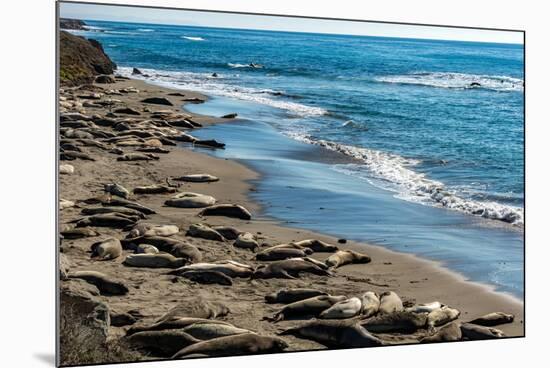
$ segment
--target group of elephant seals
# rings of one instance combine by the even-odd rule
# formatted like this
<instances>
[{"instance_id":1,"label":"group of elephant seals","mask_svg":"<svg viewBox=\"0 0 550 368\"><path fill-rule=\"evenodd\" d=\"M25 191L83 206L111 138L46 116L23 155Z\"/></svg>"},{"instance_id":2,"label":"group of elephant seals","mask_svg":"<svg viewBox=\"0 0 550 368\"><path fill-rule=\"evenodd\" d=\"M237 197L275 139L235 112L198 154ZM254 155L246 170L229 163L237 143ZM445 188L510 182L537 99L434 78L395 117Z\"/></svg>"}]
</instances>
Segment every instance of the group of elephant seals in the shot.
<instances>
[{"instance_id":1,"label":"group of elephant seals","mask_svg":"<svg viewBox=\"0 0 550 368\"><path fill-rule=\"evenodd\" d=\"M335 253L328 258L325 262L329 267L333 268L337 268L348 264L363 263L367 263L371 262L371 257L365 254L363 254L350 250L340 250Z\"/></svg>"},{"instance_id":2,"label":"group of elephant seals","mask_svg":"<svg viewBox=\"0 0 550 368\"><path fill-rule=\"evenodd\" d=\"M249 277L253 274L254 268L250 266L232 261L220 261L213 263L195 263L176 269L168 274L179 276L187 272L192 271L202 271L219 272L231 278L238 277L244 278Z\"/></svg>"},{"instance_id":3,"label":"group of elephant seals","mask_svg":"<svg viewBox=\"0 0 550 368\"><path fill-rule=\"evenodd\" d=\"M69 273L68 277L71 278L82 279L87 282L96 286L99 290L102 295L123 295L127 294L129 290L128 287L121 282L113 279L104 274L100 272L94 271L77 271Z\"/></svg>"},{"instance_id":4,"label":"group of elephant seals","mask_svg":"<svg viewBox=\"0 0 550 368\"><path fill-rule=\"evenodd\" d=\"M159 251L169 253L178 258L183 258L192 263L201 261L202 255L198 248L185 242L171 237L151 236L141 236L136 238L126 239L120 240L125 249L135 250L138 245L143 244L147 244L155 246Z\"/></svg>"},{"instance_id":5,"label":"group of elephant seals","mask_svg":"<svg viewBox=\"0 0 550 368\"><path fill-rule=\"evenodd\" d=\"M96 258L100 260L109 260L117 258L122 255L122 248L121 244L119 240L115 238L109 238L92 244L91 247L92 254L92 258Z\"/></svg>"},{"instance_id":6,"label":"group of elephant seals","mask_svg":"<svg viewBox=\"0 0 550 368\"><path fill-rule=\"evenodd\" d=\"M283 289L265 296L266 303L280 303L285 304L292 303L306 299L318 296L325 295L329 295L325 292L313 289L296 288L292 289Z\"/></svg>"},{"instance_id":7,"label":"group of elephant seals","mask_svg":"<svg viewBox=\"0 0 550 368\"><path fill-rule=\"evenodd\" d=\"M267 265L262 265L257 268L251 278L269 279L270 278L283 278L294 279L298 277L300 273L310 273L322 276L333 276L330 272L320 267L314 263L302 258L294 258L286 260L275 261Z\"/></svg>"},{"instance_id":8,"label":"group of elephant seals","mask_svg":"<svg viewBox=\"0 0 550 368\"><path fill-rule=\"evenodd\" d=\"M335 303L340 302L347 298L344 296L340 296L320 295L288 304L284 307L272 317L266 317L265 319L269 321L277 322L282 320L286 320L290 318L297 317L312 316L316 317L328 308L332 307Z\"/></svg>"},{"instance_id":9,"label":"group of elephant seals","mask_svg":"<svg viewBox=\"0 0 550 368\"><path fill-rule=\"evenodd\" d=\"M378 338L374 336L354 321L346 320L316 320L305 324L301 326L288 329L282 332L281 335L291 335L316 341L330 348L350 348L369 347L382 346L383 342Z\"/></svg>"},{"instance_id":10,"label":"group of elephant seals","mask_svg":"<svg viewBox=\"0 0 550 368\"><path fill-rule=\"evenodd\" d=\"M175 359L184 358L193 355L198 354L211 357L220 356L231 356L255 354L273 353L280 352L287 348L288 344L281 338L268 336L263 336L253 333L246 333L242 334L221 337L197 343L184 348L175 354L172 358Z\"/></svg>"},{"instance_id":11,"label":"group of elephant seals","mask_svg":"<svg viewBox=\"0 0 550 368\"><path fill-rule=\"evenodd\" d=\"M123 263L128 266L133 267L158 268L176 268L181 267L188 262L183 258L178 258L168 253L159 253L155 254L147 253L141 254L134 254L128 255L125 259Z\"/></svg>"}]
</instances>

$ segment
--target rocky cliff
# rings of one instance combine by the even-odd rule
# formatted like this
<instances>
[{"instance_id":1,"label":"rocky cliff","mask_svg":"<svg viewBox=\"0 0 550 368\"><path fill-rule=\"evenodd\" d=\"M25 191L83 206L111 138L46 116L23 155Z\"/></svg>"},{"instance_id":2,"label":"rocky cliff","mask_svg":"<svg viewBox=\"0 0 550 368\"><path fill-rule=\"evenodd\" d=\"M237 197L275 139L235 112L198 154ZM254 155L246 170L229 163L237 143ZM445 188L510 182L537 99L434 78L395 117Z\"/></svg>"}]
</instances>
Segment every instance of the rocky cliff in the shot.
<instances>
[{"instance_id":1,"label":"rocky cliff","mask_svg":"<svg viewBox=\"0 0 550 368\"><path fill-rule=\"evenodd\" d=\"M84 21L75 19L61 18L60 17L59 24L61 29L79 30L83 30L86 29L86 25Z\"/></svg>"},{"instance_id":2,"label":"rocky cliff","mask_svg":"<svg viewBox=\"0 0 550 368\"><path fill-rule=\"evenodd\" d=\"M93 82L95 76L102 74L112 74L117 65L106 55L100 43L95 40L73 35L64 31L60 31L60 50L59 54L60 72L60 81L62 85L79 85Z\"/></svg>"}]
</instances>

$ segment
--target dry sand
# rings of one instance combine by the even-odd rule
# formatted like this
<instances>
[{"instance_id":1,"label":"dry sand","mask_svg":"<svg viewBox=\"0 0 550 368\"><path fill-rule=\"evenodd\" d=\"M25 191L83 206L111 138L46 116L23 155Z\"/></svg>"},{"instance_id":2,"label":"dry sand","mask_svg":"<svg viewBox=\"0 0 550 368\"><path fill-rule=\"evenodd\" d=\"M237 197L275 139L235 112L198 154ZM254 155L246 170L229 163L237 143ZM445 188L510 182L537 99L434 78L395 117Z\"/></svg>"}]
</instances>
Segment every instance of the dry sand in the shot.
<instances>
[{"instance_id":1,"label":"dry sand","mask_svg":"<svg viewBox=\"0 0 550 368\"><path fill-rule=\"evenodd\" d=\"M509 296L491 291L489 287L470 282L432 262L410 255L393 252L377 246L352 242L337 245L342 249L352 249L369 254L373 258L370 264L351 265L338 268L335 277L303 275L297 280L275 279L261 280L233 279L233 286L203 285L183 279L173 283L174 277L166 275L168 269L131 268L123 265L124 255L113 261L91 261L89 250L90 244L109 235L122 238L127 234L115 229L97 228L101 235L97 237L63 241L62 249L73 265L72 270L97 270L127 282L131 292L124 296L99 297L117 311L139 310L144 316L142 322L151 322L185 298L199 295L226 303L232 312L224 319L237 326L250 329L263 334L274 334L282 328L297 325L301 321L284 321L276 324L261 319L279 310L280 305L264 303L264 296L281 288L292 287L312 287L337 295L357 296L370 290L380 293L392 289L405 301L411 303L441 302L461 310L460 320L465 321L490 312L499 311L515 314L514 323L498 326L508 336L524 336L523 304ZM214 196L221 203L234 203L243 205L253 213L253 219L248 221L219 217L201 218L197 216L199 209L181 209L162 206L164 201L172 195L134 195L133 199L157 211L156 215L150 215L146 222L177 224L182 231L174 236L197 246L202 250L205 262L226 259L257 265L261 263L251 260L254 254L250 251L231 247L229 243L225 243L184 236L189 225L200 222L212 225L230 225L257 235L260 243L278 244L296 240L314 238L336 244L336 239L309 231L285 227L272 220L259 217L260 207L248 198L248 191L255 190L249 181L259 175L237 162L215 158L180 147L166 147L172 151L168 154L159 154L161 160L144 162L118 162L115 155L99 149L84 147L97 161L60 161L74 165L75 174L59 176L59 197L73 201L100 195L104 183L117 182L130 190L136 186L166 182L164 178L195 173L209 173L220 178L220 182L184 184L179 190L197 192ZM177 110L182 98L167 96L172 90L151 85L134 79L100 87L112 89L134 86L141 92L111 97L121 100L122 104L142 110L143 106L139 101L148 96L166 96L175 106L146 105L153 111L169 109ZM313 341L284 336L292 350L320 349L325 347ZM80 207L60 210L60 226L80 216ZM228 122L232 120L203 117L195 119L204 124ZM111 327L110 334L114 337L124 335L126 327ZM105 109L83 108L87 114L106 114ZM330 253L315 253L314 258L325 259ZM201 96L195 93L180 91L191 97Z\"/></svg>"}]
</instances>

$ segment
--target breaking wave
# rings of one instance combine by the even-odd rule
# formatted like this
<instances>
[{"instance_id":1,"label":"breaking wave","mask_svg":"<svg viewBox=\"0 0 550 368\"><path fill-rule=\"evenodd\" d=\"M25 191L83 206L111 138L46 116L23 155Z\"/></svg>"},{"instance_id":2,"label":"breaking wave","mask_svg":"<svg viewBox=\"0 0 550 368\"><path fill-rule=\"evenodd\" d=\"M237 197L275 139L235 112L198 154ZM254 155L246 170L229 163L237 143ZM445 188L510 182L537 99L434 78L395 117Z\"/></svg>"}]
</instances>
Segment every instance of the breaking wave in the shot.
<instances>
[{"instance_id":1,"label":"breaking wave","mask_svg":"<svg viewBox=\"0 0 550 368\"><path fill-rule=\"evenodd\" d=\"M442 183L428 178L424 174L416 172L412 168L420 163L420 161L385 152L336 143L324 140L316 140L304 134L298 133L287 133L293 138L303 142L320 146L333 151L341 153L358 160L362 164L337 165L336 169L348 175L362 176L365 166L370 174L366 178L372 184L381 188L395 192L398 198L423 204L442 207L490 219L498 220L520 226L524 223L524 210L518 207L510 206L491 201L477 201L460 197L455 191L448 188Z\"/></svg>"},{"instance_id":2,"label":"breaking wave","mask_svg":"<svg viewBox=\"0 0 550 368\"><path fill-rule=\"evenodd\" d=\"M319 116L327 114L326 110L321 108L284 100L284 92L250 88L224 83L224 78L212 78L211 73L202 73L167 71L163 71L152 69L139 68L149 77L132 75L132 67L119 67L118 72L123 75L128 77L144 79L151 82L175 88L191 90L207 94L222 96L266 105L284 110L294 115L302 117L313 116Z\"/></svg>"},{"instance_id":3,"label":"breaking wave","mask_svg":"<svg viewBox=\"0 0 550 368\"><path fill-rule=\"evenodd\" d=\"M184 36L181 37L184 39L186 39L192 41L204 41L205 39L201 37Z\"/></svg>"},{"instance_id":4,"label":"breaking wave","mask_svg":"<svg viewBox=\"0 0 550 368\"><path fill-rule=\"evenodd\" d=\"M417 72L412 74L376 77L375 81L388 83L420 85L442 88L465 89L472 89L477 88L498 91L515 91L522 92L524 89L524 83L523 79L516 78L505 76L497 76L468 74L447 72Z\"/></svg>"}]
</instances>

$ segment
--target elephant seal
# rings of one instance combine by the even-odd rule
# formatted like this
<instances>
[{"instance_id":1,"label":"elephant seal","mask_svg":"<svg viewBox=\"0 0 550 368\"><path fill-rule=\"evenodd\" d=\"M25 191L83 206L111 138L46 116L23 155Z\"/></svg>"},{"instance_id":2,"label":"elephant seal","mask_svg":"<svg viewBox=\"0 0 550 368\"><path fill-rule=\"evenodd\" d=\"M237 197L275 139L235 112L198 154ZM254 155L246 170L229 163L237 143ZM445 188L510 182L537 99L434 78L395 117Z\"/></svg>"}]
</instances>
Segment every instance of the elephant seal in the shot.
<instances>
[{"instance_id":1,"label":"elephant seal","mask_svg":"<svg viewBox=\"0 0 550 368\"><path fill-rule=\"evenodd\" d=\"M81 219L76 222L76 227L85 227L89 226L104 227L120 228L124 228L128 226L134 225L139 218L130 218L121 214L110 213L108 214L100 214L88 216Z\"/></svg>"},{"instance_id":2,"label":"elephant seal","mask_svg":"<svg viewBox=\"0 0 550 368\"><path fill-rule=\"evenodd\" d=\"M328 295L328 293L313 289L293 288L295 289L283 289L265 296L266 303L281 303L286 304L291 303L318 296L324 295Z\"/></svg>"},{"instance_id":3,"label":"elephant seal","mask_svg":"<svg viewBox=\"0 0 550 368\"><path fill-rule=\"evenodd\" d=\"M356 297L353 297L336 303L329 308L323 311L319 316L319 318L324 319L342 319L351 318L357 316L361 311L362 304L360 299Z\"/></svg>"},{"instance_id":4,"label":"elephant seal","mask_svg":"<svg viewBox=\"0 0 550 368\"><path fill-rule=\"evenodd\" d=\"M121 214L129 216L135 216L143 219L145 216L143 213L137 210L120 206L104 206L100 207L90 207L82 209L81 213L85 215L106 214Z\"/></svg>"},{"instance_id":5,"label":"elephant seal","mask_svg":"<svg viewBox=\"0 0 550 368\"><path fill-rule=\"evenodd\" d=\"M59 166L59 174L64 175L69 175L74 173L74 166L69 164L63 164Z\"/></svg>"},{"instance_id":6,"label":"elephant seal","mask_svg":"<svg viewBox=\"0 0 550 368\"><path fill-rule=\"evenodd\" d=\"M299 249L287 248L276 248L278 249L266 250L256 254L255 259L261 261L273 261L282 260L290 258L300 257L304 257L312 253L312 250L308 248Z\"/></svg>"},{"instance_id":7,"label":"elephant seal","mask_svg":"<svg viewBox=\"0 0 550 368\"><path fill-rule=\"evenodd\" d=\"M150 254L144 253L142 254L132 254L127 256L123 263L128 266L133 267L158 268L176 268L181 267L188 262L183 258L177 258L172 255L168 253L164 253Z\"/></svg>"},{"instance_id":8,"label":"elephant seal","mask_svg":"<svg viewBox=\"0 0 550 368\"><path fill-rule=\"evenodd\" d=\"M200 342L200 340L180 330L173 329L171 330L149 331L138 332L127 337L124 339L132 348L159 356L164 357L170 357L182 349L190 345Z\"/></svg>"},{"instance_id":9,"label":"elephant seal","mask_svg":"<svg viewBox=\"0 0 550 368\"><path fill-rule=\"evenodd\" d=\"M308 323L301 326L288 329L282 332L281 335L291 335L302 338L313 340L330 348L350 348L367 347L382 346L383 342L379 339L371 334L356 322L347 320L316 320Z\"/></svg>"},{"instance_id":10,"label":"elephant seal","mask_svg":"<svg viewBox=\"0 0 550 368\"><path fill-rule=\"evenodd\" d=\"M178 190L176 188L158 184L153 184L155 185L143 186L139 186L134 188L133 191L134 194L161 194L174 193Z\"/></svg>"},{"instance_id":11,"label":"elephant seal","mask_svg":"<svg viewBox=\"0 0 550 368\"><path fill-rule=\"evenodd\" d=\"M194 297L183 301L171 309L157 320L156 322L169 321L184 317L188 317L208 319L213 319L225 316L230 313L229 308L220 302L207 300L201 297Z\"/></svg>"},{"instance_id":12,"label":"elephant seal","mask_svg":"<svg viewBox=\"0 0 550 368\"><path fill-rule=\"evenodd\" d=\"M215 284L229 286L233 285L232 279L224 273L218 271L204 270L193 270L180 273L177 275L198 283L203 284Z\"/></svg>"},{"instance_id":13,"label":"elephant seal","mask_svg":"<svg viewBox=\"0 0 550 368\"><path fill-rule=\"evenodd\" d=\"M121 156L117 157L117 161L146 161L157 160L160 158L159 157L151 153L146 153L142 154L138 153L129 153Z\"/></svg>"},{"instance_id":14,"label":"elephant seal","mask_svg":"<svg viewBox=\"0 0 550 368\"><path fill-rule=\"evenodd\" d=\"M201 216L222 216L241 219L244 220L250 220L252 217L250 213L247 209L242 206L234 204L221 204L217 205L213 205L202 210L199 214Z\"/></svg>"},{"instance_id":15,"label":"elephant seal","mask_svg":"<svg viewBox=\"0 0 550 368\"><path fill-rule=\"evenodd\" d=\"M92 244L91 247L92 254L92 258L96 258L100 260L109 260L117 258L122 255L122 248L121 244L119 240L115 238L109 238Z\"/></svg>"},{"instance_id":16,"label":"elephant seal","mask_svg":"<svg viewBox=\"0 0 550 368\"><path fill-rule=\"evenodd\" d=\"M221 261L214 263L195 263L180 268L169 273L169 274L178 276L190 271L204 271L219 272L224 274L231 278L238 277L244 278L249 277L253 274L254 270L251 266L234 263L230 261Z\"/></svg>"},{"instance_id":17,"label":"elephant seal","mask_svg":"<svg viewBox=\"0 0 550 368\"><path fill-rule=\"evenodd\" d=\"M78 159L90 161L95 161L95 158L94 158L87 153L82 152L70 151L64 151L60 153L60 160L72 161Z\"/></svg>"},{"instance_id":18,"label":"elephant seal","mask_svg":"<svg viewBox=\"0 0 550 368\"><path fill-rule=\"evenodd\" d=\"M178 258L183 258L192 263L200 262L202 258L202 255L198 248L192 245L174 238L157 236L141 236L136 238L126 239L121 240L124 249L128 249L135 250L139 244L147 244L155 246L159 251L169 253Z\"/></svg>"},{"instance_id":19,"label":"elephant seal","mask_svg":"<svg viewBox=\"0 0 550 368\"><path fill-rule=\"evenodd\" d=\"M248 232L244 232L239 235L233 244L235 247L244 249L248 249L254 251L259 248L259 245L255 238L253 234Z\"/></svg>"},{"instance_id":20,"label":"elephant seal","mask_svg":"<svg viewBox=\"0 0 550 368\"><path fill-rule=\"evenodd\" d=\"M103 205L108 206L120 206L129 208L134 209L143 213L147 215L149 214L153 214L157 213L153 210L136 202L131 201L121 198L112 197L104 198L99 197L98 201Z\"/></svg>"},{"instance_id":21,"label":"elephant seal","mask_svg":"<svg viewBox=\"0 0 550 368\"><path fill-rule=\"evenodd\" d=\"M62 210L67 208L71 208L75 206L75 202L60 198L59 203L59 209Z\"/></svg>"},{"instance_id":22,"label":"elephant seal","mask_svg":"<svg viewBox=\"0 0 550 368\"><path fill-rule=\"evenodd\" d=\"M415 313L429 313L435 310L442 308L444 306L439 302L437 301L429 303L416 305L405 310Z\"/></svg>"},{"instance_id":23,"label":"elephant seal","mask_svg":"<svg viewBox=\"0 0 550 368\"><path fill-rule=\"evenodd\" d=\"M461 329L458 323L453 322L444 326L440 329L433 335L424 337L419 340L420 343L428 343L445 342L458 341L462 339L462 334Z\"/></svg>"},{"instance_id":24,"label":"elephant seal","mask_svg":"<svg viewBox=\"0 0 550 368\"><path fill-rule=\"evenodd\" d=\"M117 310L110 309L109 313L110 317L110 322L111 326L120 327L131 325L137 322L137 320L135 316L129 313L121 312L115 311Z\"/></svg>"},{"instance_id":25,"label":"elephant seal","mask_svg":"<svg viewBox=\"0 0 550 368\"><path fill-rule=\"evenodd\" d=\"M222 235L225 239L230 240L236 240L238 236L242 233L241 231L233 227L227 226L213 226L212 228Z\"/></svg>"},{"instance_id":26,"label":"elephant seal","mask_svg":"<svg viewBox=\"0 0 550 368\"><path fill-rule=\"evenodd\" d=\"M215 176L208 174L192 174L188 175L185 175L180 177L174 178L173 179L178 181L191 182L197 183L210 182L214 182L219 181L219 178Z\"/></svg>"},{"instance_id":27,"label":"elephant seal","mask_svg":"<svg viewBox=\"0 0 550 368\"><path fill-rule=\"evenodd\" d=\"M388 313L379 315L360 322L361 325L370 332L377 333L392 333L396 332L403 333L412 333L421 328L426 327L427 316L425 313L421 314L403 311L398 311L396 312Z\"/></svg>"},{"instance_id":28,"label":"elephant seal","mask_svg":"<svg viewBox=\"0 0 550 368\"><path fill-rule=\"evenodd\" d=\"M133 238L141 236L161 236L166 237L171 236L177 234L179 230L178 226L172 225L161 225L146 223L139 223L132 228L129 233L127 237L129 238Z\"/></svg>"},{"instance_id":29,"label":"elephant seal","mask_svg":"<svg viewBox=\"0 0 550 368\"><path fill-rule=\"evenodd\" d=\"M104 184L104 192L112 194L121 197L125 199L129 199L130 193L126 188L119 184L115 183L107 183L109 184Z\"/></svg>"},{"instance_id":30,"label":"elephant seal","mask_svg":"<svg viewBox=\"0 0 550 368\"><path fill-rule=\"evenodd\" d=\"M344 251L340 250L335 253L328 258L325 262L328 266L332 268L337 268L349 264L368 263L371 261L371 257L365 254L363 254L350 250L346 250Z\"/></svg>"},{"instance_id":31,"label":"elephant seal","mask_svg":"<svg viewBox=\"0 0 550 368\"><path fill-rule=\"evenodd\" d=\"M379 313L383 314L386 313L391 313L401 311L403 310L403 305L401 300L397 294L392 291L388 291L390 292L385 292L381 294L380 299Z\"/></svg>"},{"instance_id":32,"label":"elephant seal","mask_svg":"<svg viewBox=\"0 0 550 368\"><path fill-rule=\"evenodd\" d=\"M221 337L197 343L187 347L176 353L172 358L177 359L184 358L191 355L198 354L206 355L210 357L221 356L230 356L256 354L273 353L280 352L287 348L288 344L282 339L277 337L261 336L254 333L245 333L241 334Z\"/></svg>"},{"instance_id":33,"label":"elephant seal","mask_svg":"<svg viewBox=\"0 0 550 368\"><path fill-rule=\"evenodd\" d=\"M298 277L300 273L310 273L322 276L333 276L330 272L321 268L313 263L306 261L306 260L294 258L280 261L275 261L267 265L263 265L257 268L255 272L253 273L252 278L260 278L264 279L273 278L283 278L294 279Z\"/></svg>"},{"instance_id":34,"label":"elephant seal","mask_svg":"<svg viewBox=\"0 0 550 368\"><path fill-rule=\"evenodd\" d=\"M211 196L201 194L189 192L184 192L178 194L170 199L169 199L164 202L165 205L170 207L185 208L201 208L211 206L216 203L216 199Z\"/></svg>"},{"instance_id":35,"label":"elephant seal","mask_svg":"<svg viewBox=\"0 0 550 368\"><path fill-rule=\"evenodd\" d=\"M218 232L207 225L199 223L195 224L192 224L189 228L186 234L188 236L218 241L225 241L225 238Z\"/></svg>"},{"instance_id":36,"label":"elephant seal","mask_svg":"<svg viewBox=\"0 0 550 368\"><path fill-rule=\"evenodd\" d=\"M482 326L468 323L465 323L460 326L463 338L470 340L482 340L500 338L505 337L505 335L502 331L495 328Z\"/></svg>"},{"instance_id":37,"label":"elephant seal","mask_svg":"<svg viewBox=\"0 0 550 368\"><path fill-rule=\"evenodd\" d=\"M141 244L137 246L134 251L135 254L157 254L161 252L155 246L148 244Z\"/></svg>"},{"instance_id":38,"label":"elephant seal","mask_svg":"<svg viewBox=\"0 0 550 368\"><path fill-rule=\"evenodd\" d=\"M338 251L338 247L316 239L307 239L305 240L300 241L296 242L292 242L295 244L302 247L306 247L311 249L315 252L334 252Z\"/></svg>"},{"instance_id":39,"label":"elephant seal","mask_svg":"<svg viewBox=\"0 0 550 368\"><path fill-rule=\"evenodd\" d=\"M361 298L362 308L361 313L363 317L367 318L372 316L378 313L380 306L380 302L379 295L374 292L370 291L363 294Z\"/></svg>"},{"instance_id":40,"label":"elephant seal","mask_svg":"<svg viewBox=\"0 0 550 368\"><path fill-rule=\"evenodd\" d=\"M249 333L252 331L240 328L239 328L229 324L212 323L212 322L207 321L205 322L197 322L187 327L183 328L182 331L200 340L207 340L220 337L241 334L245 333Z\"/></svg>"},{"instance_id":41,"label":"elephant seal","mask_svg":"<svg viewBox=\"0 0 550 368\"><path fill-rule=\"evenodd\" d=\"M480 317L468 322L468 323L473 324L489 327L496 326L501 324L510 323L514 321L514 314L508 314L501 312L493 312Z\"/></svg>"},{"instance_id":42,"label":"elephant seal","mask_svg":"<svg viewBox=\"0 0 550 368\"><path fill-rule=\"evenodd\" d=\"M139 332L147 331L151 331L174 330L172 329L180 330L192 325L196 323L207 322L217 324L231 325L228 322L210 319L193 317L179 317L165 320L157 321L152 324L146 325L142 324L133 326L128 329L126 335L129 336Z\"/></svg>"},{"instance_id":43,"label":"elephant seal","mask_svg":"<svg viewBox=\"0 0 550 368\"><path fill-rule=\"evenodd\" d=\"M86 237L93 237L101 235L96 231L88 228L73 228L75 229L70 229L62 231L59 233L66 239L78 239Z\"/></svg>"},{"instance_id":44,"label":"elephant seal","mask_svg":"<svg viewBox=\"0 0 550 368\"><path fill-rule=\"evenodd\" d=\"M428 329L433 330L435 327L443 325L456 319L460 316L460 311L446 306L441 307L443 308L436 309L429 313L427 317L427 325Z\"/></svg>"},{"instance_id":45,"label":"elephant seal","mask_svg":"<svg viewBox=\"0 0 550 368\"><path fill-rule=\"evenodd\" d=\"M311 316L317 317L321 313L332 306L336 303L345 300L346 296L339 296L321 295L288 304L284 307L272 317L265 317L266 320L276 322L289 319L289 318Z\"/></svg>"},{"instance_id":46,"label":"elephant seal","mask_svg":"<svg viewBox=\"0 0 550 368\"><path fill-rule=\"evenodd\" d=\"M87 282L96 286L99 290L102 295L123 295L127 294L129 290L128 287L121 282L116 280L111 279L110 277L100 272L94 271L77 271L69 274L68 277L71 278L82 279Z\"/></svg>"}]
</instances>

